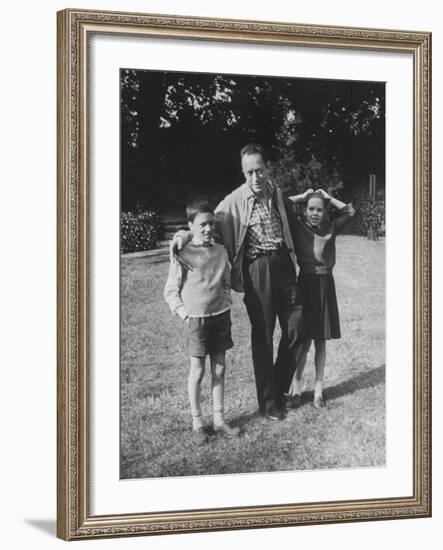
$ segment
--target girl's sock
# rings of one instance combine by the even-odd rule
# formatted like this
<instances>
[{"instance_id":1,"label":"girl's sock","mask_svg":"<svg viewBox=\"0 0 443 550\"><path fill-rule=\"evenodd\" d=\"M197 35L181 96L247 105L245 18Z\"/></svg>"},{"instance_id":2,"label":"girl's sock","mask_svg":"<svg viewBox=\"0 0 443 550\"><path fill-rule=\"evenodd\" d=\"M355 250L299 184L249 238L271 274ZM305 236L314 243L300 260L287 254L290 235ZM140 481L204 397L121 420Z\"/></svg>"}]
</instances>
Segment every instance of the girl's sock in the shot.
<instances>
[{"instance_id":1,"label":"girl's sock","mask_svg":"<svg viewBox=\"0 0 443 550\"><path fill-rule=\"evenodd\" d=\"M302 387L303 385L302 380L297 380L295 377L292 385L293 395L301 395L302 393Z\"/></svg>"},{"instance_id":2,"label":"girl's sock","mask_svg":"<svg viewBox=\"0 0 443 550\"><path fill-rule=\"evenodd\" d=\"M314 397L322 397L322 393L323 381L315 381L314 393Z\"/></svg>"},{"instance_id":3,"label":"girl's sock","mask_svg":"<svg viewBox=\"0 0 443 550\"><path fill-rule=\"evenodd\" d=\"M214 410L213 415L213 425L216 426L220 426L224 424L225 422L223 409L219 410Z\"/></svg>"}]
</instances>

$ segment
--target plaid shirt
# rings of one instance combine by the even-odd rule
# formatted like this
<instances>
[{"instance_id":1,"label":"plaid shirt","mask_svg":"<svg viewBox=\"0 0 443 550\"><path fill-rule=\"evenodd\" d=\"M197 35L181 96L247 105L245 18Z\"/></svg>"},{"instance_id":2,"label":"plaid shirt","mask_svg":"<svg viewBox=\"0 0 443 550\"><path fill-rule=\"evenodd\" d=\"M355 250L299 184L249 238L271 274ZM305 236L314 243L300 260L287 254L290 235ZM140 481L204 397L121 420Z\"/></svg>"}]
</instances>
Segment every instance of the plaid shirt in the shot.
<instances>
[{"instance_id":1,"label":"plaid shirt","mask_svg":"<svg viewBox=\"0 0 443 550\"><path fill-rule=\"evenodd\" d=\"M266 205L261 201L257 200L251 189L248 190L249 197L252 197L254 201L245 239L245 253L248 260L251 260L259 256L264 252L280 248L284 242L281 219L277 208L275 204L274 198L276 187L270 180L267 184L266 197Z\"/></svg>"}]
</instances>

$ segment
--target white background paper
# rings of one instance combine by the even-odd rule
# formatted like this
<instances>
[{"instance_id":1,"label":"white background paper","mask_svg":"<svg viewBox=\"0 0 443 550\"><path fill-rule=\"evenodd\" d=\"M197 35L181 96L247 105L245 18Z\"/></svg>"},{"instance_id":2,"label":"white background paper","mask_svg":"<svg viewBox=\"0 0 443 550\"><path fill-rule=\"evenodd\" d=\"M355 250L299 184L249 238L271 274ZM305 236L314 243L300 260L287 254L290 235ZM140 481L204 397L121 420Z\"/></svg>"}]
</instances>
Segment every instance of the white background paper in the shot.
<instances>
[{"instance_id":1,"label":"white background paper","mask_svg":"<svg viewBox=\"0 0 443 550\"><path fill-rule=\"evenodd\" d=\"M2 205L1 228L3 257L2 268L2 334L3 338L1 410L2 428L1 464L2 482L2 546L9 548L61 548L64 543L54 538L55 514L55 274L55 112L56 98L55 75L55 10L67 7L63 2L53 1L45 4L22 3L3 7L2 56ZM290 3L283 0L261 5L254 1L213 3L198 1L83 1L77 7L85 8L168 13L325 24L425 30L434 31L434 196L434 381L434 477L433 518L429 519L338 525L83 542L82 546L111 547L198 548L252 545L258 548L279 545L304 547L355 548L385 547L398 543L405 549L421 547L439 548L442 531L442 428L443 408L438 389L443 388L442 363L442 293L438 281L442 281L442 217L437 209L443 204L441 151L443 146L441 126L436 122L443 120L439 99L443 91L441 60L443 48L438 4L427 0L392 5L378 0L356 7L355 2L340 0L333 2Z\"/></svg>"},{"instance_id":2,"label":"white background paper","mask_svg":"<svg viewBox=\"0 0 443 550\"><path fill-rule=\"evenodd\" d=\"M221 507L394 497L412 495L412 314L412 300L405 301L405 296L412 296L412 270L405 267L398 277L399 265L412 266L412 235L412 186L413 60L410 54L390 54L336 50L211 43L193 41L119 38L112 36L95 36L92 42L91 57L93 88L91 103L92 120L91 181L93 263L91 271L92 284L94 343L91 351L92 391L91 395L92 425L92 513L97 515ZM387 264L386 269L387 301L386 305L387 441L386 467L315 472L290 472L233 476L207 476L119 481L119 206L119 70L123 67L248 74L268 74L303 77L386 81L387 140Z\"/></svg>"}]
</instances>

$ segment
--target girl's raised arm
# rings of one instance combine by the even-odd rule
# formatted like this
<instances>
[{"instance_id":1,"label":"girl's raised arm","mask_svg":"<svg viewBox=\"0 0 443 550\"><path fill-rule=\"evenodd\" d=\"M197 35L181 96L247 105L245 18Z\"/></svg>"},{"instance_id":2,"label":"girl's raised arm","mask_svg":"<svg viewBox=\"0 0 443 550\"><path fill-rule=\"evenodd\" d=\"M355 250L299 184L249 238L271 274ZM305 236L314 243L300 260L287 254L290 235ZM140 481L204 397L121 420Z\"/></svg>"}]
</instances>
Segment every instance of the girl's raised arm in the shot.
<instances>
[{"instance_id":1,"label":"girl's raised arm","mask_svg":"<svg viewBox=\"0 0 443 550\"><path fill-rule=\"evenodd\" d=\"M332 205L339 210L343 209L346 205L347 204L335 198L330 195L325 191L322 189L317 190L321 193L326 200L329 200Z\"/></svg>"},{"instance_id":2,"label":"girl's raised arm","mask_svg":"<svg viewBox=\"0 0 443 550\"><path fill-rule=\"evenodd\" d=\"M304 193L296 195L290 196L287 198L290 200L295 204L305 201L308 195L312 194L314 192L313 189L309 189L304 192Z\"/></svg>"}]
</instances>

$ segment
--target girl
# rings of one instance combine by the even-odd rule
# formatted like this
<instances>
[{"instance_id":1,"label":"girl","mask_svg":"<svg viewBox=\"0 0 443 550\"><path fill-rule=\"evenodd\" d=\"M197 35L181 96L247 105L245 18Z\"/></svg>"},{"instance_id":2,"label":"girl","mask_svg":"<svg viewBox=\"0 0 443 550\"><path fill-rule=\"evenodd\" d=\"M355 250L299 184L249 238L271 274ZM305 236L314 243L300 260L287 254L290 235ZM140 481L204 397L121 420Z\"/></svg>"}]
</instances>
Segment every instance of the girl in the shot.
<instances>
[{"instance_id":1,"label":"girl","mask_svg":"<svg viewBox=\"0 0 443 550\"><path fill-rule=\"evenodd\" d=\"M314 406L319 409L325 406L322 389L326 355L326 340L333 338L340 338L340 326L335 287L332 271L335 264L335 237L349 219L354 215L355 211L351 204L346 204L332 197L322 189L314 191L310 189L302 194L288 197L294 203L306 202L303 220L295 215L293 237L295 250L300 270L298 281L303 297L303 312L307 340L302 346L290 392L293 400L292 406L297 408L301 403L302 385L301 381L307 355L313 339L315 346L315 373ZM327 202L338 210L338 215L330 222L326 211Z\"/></svg>"}]
</instances>

